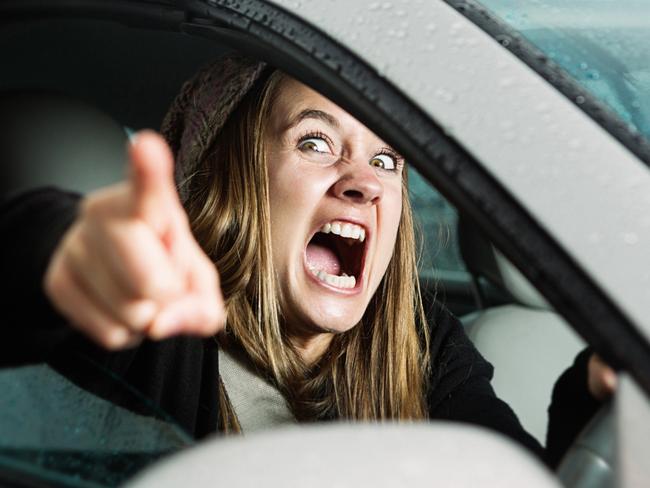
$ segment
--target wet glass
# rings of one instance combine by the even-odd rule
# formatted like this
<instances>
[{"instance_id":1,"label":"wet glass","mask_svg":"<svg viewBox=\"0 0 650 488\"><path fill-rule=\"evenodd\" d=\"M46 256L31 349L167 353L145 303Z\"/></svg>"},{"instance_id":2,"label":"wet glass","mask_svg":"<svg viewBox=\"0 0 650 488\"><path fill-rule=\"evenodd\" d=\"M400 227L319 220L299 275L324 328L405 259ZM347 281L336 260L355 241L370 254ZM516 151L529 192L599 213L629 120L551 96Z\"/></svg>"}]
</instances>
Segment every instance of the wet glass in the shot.
<instances>
[{"instance_id":1,"label":"wet glass","mask_svg":"<svg viewBox=\"0 0 650 488\"><path fill-rule=\"evenodd\" d=\"M155 406L117 376L90 362L82 367L96 369L97 378L114 394L120 395L139 407L137 413L118 406L84 390L48 365L42 364L0 369L0 410L2 414L0 421L0 471L3 481L11 480L18 486L64 486L81 487L118 486L146 466L162 457L192 444L193 439Z\"/></svg>"},{"instance_id":2,"label":"wet glass","mask_svg":"<svg viewBox=\"0 0 650 488\"><path fill-rule=\"evenodd\" d=\"M414 214L416 229L417 247L419 252L418 267L421 278L457 279L469 280L469 276L462 260L459 248L457 230L458 214L454 207L414 168L408 166L409 197Z\"/></svg>"},{"instance_id":3,"label":"wet glass","mask_svg":"<svg viewBox=\"0 0 650 488\"><path fill-rule=\"evenodd\" d=\"M533 0L525 2L514 0L481 0L482 4L517 31L575 79L584 88L611 108L615 114L627 123L631 129L640 132L650 141L650 36L650 3L646 0Z\"/></svg>"}]
</instances>

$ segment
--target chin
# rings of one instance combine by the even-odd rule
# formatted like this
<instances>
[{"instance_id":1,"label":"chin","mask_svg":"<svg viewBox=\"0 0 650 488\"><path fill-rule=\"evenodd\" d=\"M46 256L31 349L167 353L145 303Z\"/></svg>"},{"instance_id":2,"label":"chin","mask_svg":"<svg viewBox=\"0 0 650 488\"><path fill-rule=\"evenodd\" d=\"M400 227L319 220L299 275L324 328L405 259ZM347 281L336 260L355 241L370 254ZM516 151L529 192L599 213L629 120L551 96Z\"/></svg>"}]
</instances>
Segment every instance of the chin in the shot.
<instances>
[{"instance_id":1,"label":"chin","mask_svg":"<svg viewBox=\"0 0 650 488\"><path fill-rule=\"evenodd\" d=\"M317 325L318 329L323 332L334 334L339 334L344 333L352 329L359 324L359 321L353 322L349 322L333 321L330 323L322 323Z\"/></svg>"},{"instance_id":2,"label":"chin","mask_svg":"<svg viewBox=\"0 0 650 488\"><path fill-rule=\"evenodd\" d=\"M361 310L350 310L351 307L334 304L329 303L326 307L313 307L309 310L304 310L299 314L300 318L297 318L297 324L303 324L302 326L298 325L298 327L306 332L315 334L324 333L340 334L349 331L359 324L365 311L365 307Z\"/></svg>"},{"instance_id":3,"label":"chin","mask_svg":"<svg viewBox=\"0 0 650 488\"><path fill-rule=\"evenodd\" d=\"M315 327L321 330L333 333L342 333L352 329L359 324L365 312L366 307L358 307L340 306L336 307L329 304L328 310L318 314L313 314L310 318Z\"/></svg>"}]
</instances>

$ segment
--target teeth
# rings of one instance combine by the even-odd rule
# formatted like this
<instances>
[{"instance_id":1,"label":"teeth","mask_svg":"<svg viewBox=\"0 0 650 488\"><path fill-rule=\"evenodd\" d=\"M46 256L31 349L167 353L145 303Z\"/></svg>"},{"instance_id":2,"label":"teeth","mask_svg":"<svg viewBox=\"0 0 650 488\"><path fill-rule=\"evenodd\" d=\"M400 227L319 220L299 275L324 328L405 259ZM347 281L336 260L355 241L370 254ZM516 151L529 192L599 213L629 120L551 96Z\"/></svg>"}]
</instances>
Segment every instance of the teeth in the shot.
<instances>
[{"instance_id":1,"label":"teeth","mask_svg":"<svg viewBox=\"0 0 650 488\"><path fill-rule=\"evenodd\" d=\"M312 268L309 270L320 280L332 286L340 288L349 289L356 287L356 278L353 276L349 276L344 273L340 276L332 275L327 273L323 270L319 270Z\"/></svg>"},{"instance_id":2,"label":"teeth","mask_svg":"<svg viewBox=\"0 0 650 488\"><path fill-rule=\"evenodd\" d=\"M323 233L332 233L336 235L340 235L341 237L359 240L361 242L365 242L366 233L364 228L355 224L347 223L334 222L324 224L320 230Z\"/></svg>"},{"instance_id":3,"label":"teeth","mask_svg":"<svg viewBox=\"0 0 650 488\"><path fill-rule=\"evenodd\" d=\"M340 277L335 275L326 274L325 278L325 282L333 286L338 287L339 287L339 283Z\"/></svg>"}]
</instances>

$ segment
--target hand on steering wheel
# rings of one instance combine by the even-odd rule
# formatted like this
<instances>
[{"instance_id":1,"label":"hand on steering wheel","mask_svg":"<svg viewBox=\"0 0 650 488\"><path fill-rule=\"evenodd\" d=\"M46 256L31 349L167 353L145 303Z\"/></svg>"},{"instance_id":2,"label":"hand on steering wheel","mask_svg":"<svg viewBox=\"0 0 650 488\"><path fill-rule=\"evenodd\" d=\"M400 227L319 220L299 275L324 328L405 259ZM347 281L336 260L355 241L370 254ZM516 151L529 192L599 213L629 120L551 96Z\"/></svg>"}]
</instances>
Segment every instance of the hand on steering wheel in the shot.
<instances>
[{"instance_id":1,"label":"hand on steering wheel","mask_svg":"<svg viewBox=\"0 0 650 488\"><path fill-rule=\"evenodd\" d=\"M591 355L588 364L588 387L591 394L598 400L603 401L610 397L615 391L617 383L617 377L615 371L604 362L596 353Z\"/></svg>"}]
</instances>

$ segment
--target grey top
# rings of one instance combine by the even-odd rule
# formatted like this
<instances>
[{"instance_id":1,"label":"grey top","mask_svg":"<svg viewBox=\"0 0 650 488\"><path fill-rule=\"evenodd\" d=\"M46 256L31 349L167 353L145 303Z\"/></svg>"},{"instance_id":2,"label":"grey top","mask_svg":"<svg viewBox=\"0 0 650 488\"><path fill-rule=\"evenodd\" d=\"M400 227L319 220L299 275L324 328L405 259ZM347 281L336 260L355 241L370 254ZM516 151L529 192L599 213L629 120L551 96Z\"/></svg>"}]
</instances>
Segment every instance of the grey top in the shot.
<instances>
[{"instance_id":1,"label":"grey top","mask_svg":"<svg viewBox=\"0 0 650 488\"><path fill-rule=\"evenodd\" d=\"M243 433L249 433L274 427L284 424L298 423L290 410L284 397L276 387L268 382L257 373L252 365L242 357L234 354L219 347L218 351L219 371L223 384L241 427Z\"/></svg>"}]
</instances>

